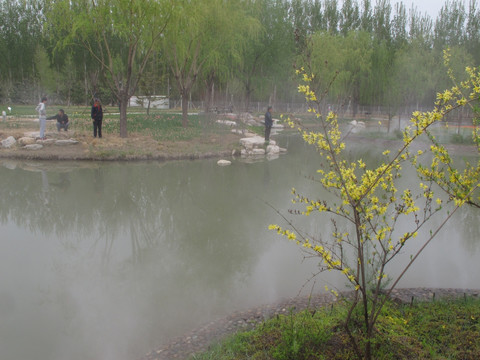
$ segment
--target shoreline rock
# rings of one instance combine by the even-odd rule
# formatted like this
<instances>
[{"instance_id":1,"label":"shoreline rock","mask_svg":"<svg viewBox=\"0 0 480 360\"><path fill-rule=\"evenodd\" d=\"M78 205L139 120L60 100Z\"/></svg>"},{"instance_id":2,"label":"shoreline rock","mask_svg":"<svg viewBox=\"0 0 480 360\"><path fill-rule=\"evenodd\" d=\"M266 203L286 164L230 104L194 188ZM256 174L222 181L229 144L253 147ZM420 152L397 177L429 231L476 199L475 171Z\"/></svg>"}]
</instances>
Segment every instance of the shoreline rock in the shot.
<instances>
[{"instance_id":1,"label":"shoreline rock","mask_svg":"<svg viewBox=\"0 0 480 360\"><path fill-rule=\"evenodd\" d=\"M220 159L222 160L218 160L217 163L217 165L222 166L227 166L232 164L232 162L228 160Z\"/></svg>"},{"instance_id":2,"label":"shoreline rock","mask_svg":"<svg viewBox=\"0 0 480 360\"><path fill-rule=\"evenodd\" d=\"M282 149L276 144L275 140L269 140L268 145L263 137L257 135L252 137L245 137L240 139L240 143L242 147L241 152L241 157L258 157L267 155L271 158L281 153L285 153L287 149Z\"/></svg>"}]
</instances>

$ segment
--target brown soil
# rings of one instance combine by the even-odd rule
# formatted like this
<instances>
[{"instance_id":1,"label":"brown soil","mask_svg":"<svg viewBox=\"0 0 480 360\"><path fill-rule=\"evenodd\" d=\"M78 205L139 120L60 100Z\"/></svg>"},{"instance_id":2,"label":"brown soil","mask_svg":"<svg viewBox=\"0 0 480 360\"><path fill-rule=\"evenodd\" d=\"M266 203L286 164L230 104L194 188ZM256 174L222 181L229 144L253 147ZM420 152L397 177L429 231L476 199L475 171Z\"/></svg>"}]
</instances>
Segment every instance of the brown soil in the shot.
<instances>
[{"instance_id":1,"label":"brown soil","mask_svg":"<svg viewBox=\"0 0 480 360\"><path fill-rule=\"evenodd\" d=\"M219 157L231 155L233 151L239 148L239 136L228 132L222 134L210 132L201 137L195 138L188 141L157 141L150 136L144 134L130 133L127 138L122 138L117 134L104 133L102 138L94 138L90 132L74 130L57 132L54 121L47 121L47 128L46 135L47 139L77 139L78 144L72 145L58 146L54 144L45 144L41 150L28 150L17 144L8 149L0 147L0 158L39 160L168 160L195 159L213 157ZM17 140L29 133L36 132L38 137L39 123L26 119L15 119L15 122L11 121L4 123L0 122L0 141L12 135Z\"/></svg>"}]
</instances>

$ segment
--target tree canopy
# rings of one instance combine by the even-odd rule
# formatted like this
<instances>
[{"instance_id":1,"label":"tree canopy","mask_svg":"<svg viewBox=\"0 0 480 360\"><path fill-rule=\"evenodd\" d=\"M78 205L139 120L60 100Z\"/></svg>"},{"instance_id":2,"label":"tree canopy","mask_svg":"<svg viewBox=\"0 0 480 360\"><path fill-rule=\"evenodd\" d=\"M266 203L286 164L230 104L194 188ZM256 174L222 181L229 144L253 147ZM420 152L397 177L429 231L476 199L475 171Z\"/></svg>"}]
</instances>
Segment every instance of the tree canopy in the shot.
<instances>
[{"instance_id":1,"label":"tree canopy","mask_svg":"<svg viewBox=\"0 0 480 360\"><path fill-rule=\"evenodd\" d=\"M467 5L461 0L447 0L436 17L432 17L400 1L384 0L237 0L215 1L79 0L5 0L0 3L0 61L1 102L36 103L44 93L57 103L89 104L95 95L101 97L103 101L119 107L122 136L126 136L126 106L131 95L153 95L150 88L161 89L159 95L169 95L172 101L180 100L184 103L205 101L203 105L208 112L217 104L229 104L243 110L253 110L253 102L272 103L301 102L293 82L293 71L300 58L310 51L317 57L318 64L328 60L330 70L338 73L338 82L326 102L348 101L353 110L360 106L385 106L391 112L399 111L401 107L413 107L431 104L437 90L448 87L450 80L432 70L432 64L441 64L442 52L447 46L460 56L452 56L452 67L461 69L480 62L480 20L477 0L470 0ZM147 68L149 79L138 87Z\"/></svg>"}]
</instances>

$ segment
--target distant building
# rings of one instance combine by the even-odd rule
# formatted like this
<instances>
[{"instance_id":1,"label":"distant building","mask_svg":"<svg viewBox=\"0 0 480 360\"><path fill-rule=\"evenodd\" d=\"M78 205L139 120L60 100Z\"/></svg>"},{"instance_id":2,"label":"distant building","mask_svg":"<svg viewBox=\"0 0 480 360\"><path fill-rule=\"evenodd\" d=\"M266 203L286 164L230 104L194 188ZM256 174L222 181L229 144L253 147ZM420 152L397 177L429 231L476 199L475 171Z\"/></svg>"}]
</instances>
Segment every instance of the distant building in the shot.
<instances>
[{"instance_id":1,"label":"distant building","mask_svg":"<svg viewBox=\"0 0 480 360\"><path fill-rule=\"evenodd\" d=\"M129 101L129 107L138 107L149 108L147 107L158 109L169 109L169 100L167 96L161 95L154 95L150 96L132 96Z\"/></svg>"}]
</instances>

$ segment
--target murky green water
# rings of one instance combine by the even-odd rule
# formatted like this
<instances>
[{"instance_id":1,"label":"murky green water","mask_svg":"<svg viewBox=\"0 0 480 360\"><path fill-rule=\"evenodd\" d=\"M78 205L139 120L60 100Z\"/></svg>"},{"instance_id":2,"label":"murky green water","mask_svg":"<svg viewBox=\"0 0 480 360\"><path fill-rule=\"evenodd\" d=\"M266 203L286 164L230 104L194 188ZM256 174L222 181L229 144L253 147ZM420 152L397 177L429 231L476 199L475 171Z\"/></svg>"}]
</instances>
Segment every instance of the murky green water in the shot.
<instances>
[{"instance_id":1,"label":"murky green water","mask_svg":"<svg viewBox=\"0 0 480 360\"><path fill-rule=\"evenodd\" d=\"M214 318L220 317L234 310L271 302L281 297L297 295L305 281L316 269L315 261L306 261L298 248L267 229L269 223L281 223L281 219L268 203L278 210L287 210L291 204L290 187L313 191L319 186L307 178L319 167L316 155L296 138L282 138L281 145L289 148L289 153L275 160L249 163L235 160L230 167L218 167L215 160L162 163L51 163L0 161L0 360L36 359L47 360L71 359L134 360L169 339ZM479 287L479 212L463 209L411 270L403 282L404 286ZM310 231L321 234L329 229L329 221L312 217L307 220ZM332 277L327 280L342 288L342 281ZM319 281L318 292L325 285ZM361 152L370 156L367 148Z\"/></svg>"}]
</instances>

